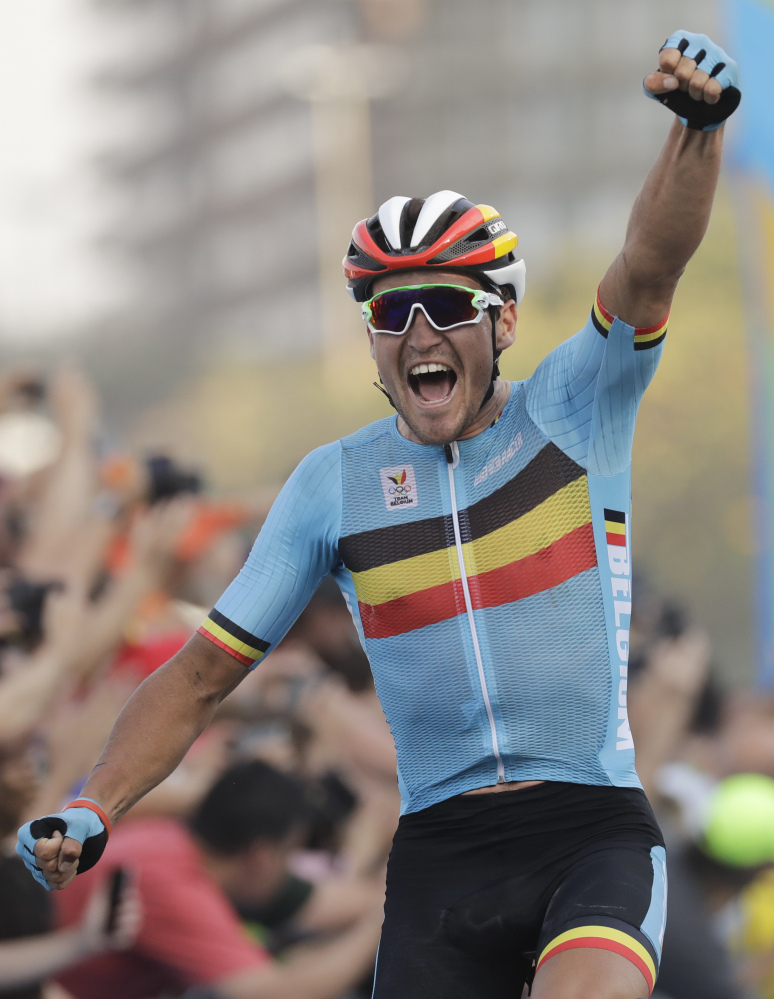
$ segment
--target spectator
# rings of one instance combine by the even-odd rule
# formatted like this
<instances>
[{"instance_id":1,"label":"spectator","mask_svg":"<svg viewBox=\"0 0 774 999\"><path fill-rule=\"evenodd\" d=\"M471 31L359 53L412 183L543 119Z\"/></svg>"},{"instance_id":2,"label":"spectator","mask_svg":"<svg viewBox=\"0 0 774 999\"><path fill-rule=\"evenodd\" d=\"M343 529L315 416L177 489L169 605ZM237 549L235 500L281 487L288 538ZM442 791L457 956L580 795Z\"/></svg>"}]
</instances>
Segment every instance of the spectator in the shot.
<instances>
[{"instance_id":1,"label":"spectator","mask_svg":"<svg viewBox=\"0 0 774 999\"><path fill-rule=\"evenodd\" d=\"M132 893L120 900L112 931L107 931L108 894L104 889L97 892L78 924L68 930L52 931L50 901L45 891L29 877L20 859L0 849L0 994L5 999L41 999L44 979L81 960L86 956L125 947L131 943L137 930L139 913ZM37 781L35 762L28 744L24 742L14 747L6 746L0 755L0 843L8 840L35 796Z\"/></svg>"},{"instance_id":2,"label":"spectator","mask_svg":"<svg viewBox=\"0 0 774 999\"><path fill-rule=\"evenodd\" d=\"M77 878L68 890L56 896L61 923L67 927L77 921L90 896L116 866L128 866L135 877L143 912L143 924L133 948L121 954L109 954L85 963L61 977L62 984L77 999L140 999L194 987L208 987L227 999L260 999L264 996L312 999L332 999L364 975L373 961L381 919L381 898L375 885L339 893L305 884L290 873L288 862L292 848L302 842L307 805L296 781L259 762L237 765L222 776L196 814L189 829L171 819L130 820L116 827L101 865ZM275 964L265 949L248 939L233 903L248 911L280 909L304 931L341 928L340 934L282 965Z\"/></svg>"},{"instance_id":3,"label":"spectator","mask_svg":"<svg viewBox=\"0 0 774 999\"><path fill-rule=\"evenodd\" d=\"M746 987L759 973L753 962L735 966L725 918L744 890L762 870L774 863L774 780L760 775L731 776L717 784L705 785L703 798L695 787L682 799L689 804L683 811L683 836L669 844L669 909L657 995L661 999L743 999Z\"/></svg>"}]
</instances>

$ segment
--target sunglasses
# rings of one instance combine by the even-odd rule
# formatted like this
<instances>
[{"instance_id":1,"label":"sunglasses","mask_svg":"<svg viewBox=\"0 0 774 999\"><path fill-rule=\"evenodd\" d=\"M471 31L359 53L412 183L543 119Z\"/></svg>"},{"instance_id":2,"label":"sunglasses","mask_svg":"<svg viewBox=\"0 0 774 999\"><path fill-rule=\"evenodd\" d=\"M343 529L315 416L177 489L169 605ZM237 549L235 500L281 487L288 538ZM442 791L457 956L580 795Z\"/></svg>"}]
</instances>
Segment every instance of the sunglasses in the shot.
<instances>
[{"instance_id":1,"label":"sunglasses","mask_svg":"<svg viewBox=\"0 0 774 999\"><path fill-rule=\"evenodd\" d=\"M502 306L505 302L497 295L486 291L453 284L422 284L389 289L374 296L362 305L362 316L371 332L380 332L401 335L407 332L417 309L421 310L429 322L436 330L444 331L460 326L479 322L488 306Z\"/></svg>"}]
</instances>

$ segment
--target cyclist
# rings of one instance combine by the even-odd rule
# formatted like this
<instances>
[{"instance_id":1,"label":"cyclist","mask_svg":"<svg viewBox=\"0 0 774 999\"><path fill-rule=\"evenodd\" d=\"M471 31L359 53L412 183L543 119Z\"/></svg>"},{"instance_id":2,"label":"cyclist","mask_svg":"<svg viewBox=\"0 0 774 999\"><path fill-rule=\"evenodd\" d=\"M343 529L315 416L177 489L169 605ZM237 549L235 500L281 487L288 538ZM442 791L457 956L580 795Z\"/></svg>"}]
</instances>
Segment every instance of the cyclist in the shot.
<instances>
[{"instance_id":1,"label":"cyclist","mask_svg":"<svg viewBox=\"0 0 774 999\"><path fill-rule=\"evenodd\" d=\"M644 90L679 115L632 211L624 247L603 278L589 321L578 334L549 355L528 381L510 385L498 378L497 358L514 340L525 267L514 255L517 239L496 212L445 190L425 200L394 198L356 228L344 263L350 292L360 302L381 381L398 414L310 454L286 483L243 569L188 646L142 686L124 710L81 797L62 813L21 829L19 850L40 882L59 889L98 857L112 822L174 767L219 703L276 645L324 576L332 571L350 603L396 743L404 808L390 858L385 917L374 988L376 999L445 999L518 996L534 962L535 999L640 999L654 987L665 920L664 844L636 775L625 701L630 584L629 465L636 407L658 363L674 288L706 229L720 166L723 122L739 103L735 63L706 36L680 31L668 39Z\"/></svg>"}]
</instances>

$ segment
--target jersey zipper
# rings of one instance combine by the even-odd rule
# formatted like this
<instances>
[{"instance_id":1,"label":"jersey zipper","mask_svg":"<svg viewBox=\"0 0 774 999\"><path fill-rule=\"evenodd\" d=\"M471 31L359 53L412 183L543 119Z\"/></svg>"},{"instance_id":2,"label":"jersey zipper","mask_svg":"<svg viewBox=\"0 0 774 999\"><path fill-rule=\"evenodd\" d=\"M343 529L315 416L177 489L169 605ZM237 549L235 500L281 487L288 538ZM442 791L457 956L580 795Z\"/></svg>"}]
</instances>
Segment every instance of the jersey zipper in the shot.
<instances>
[{"instance_id":1,"label":"jersey zipper","mask_svg":"<svg viewBox=\"0 0 774 999\"><path fill-rule=\"evenodd\" d=\"M451 508L456 550L467 615L476 661L480 685L490 729L493 753L495 757L497 768L497 784L505 783L505 770L499 747L494 716L485 677L482 658L467 577L458 514L454 473L460 461L458 443L444 444L451 497Z\"/></svg>"}]
</instances>

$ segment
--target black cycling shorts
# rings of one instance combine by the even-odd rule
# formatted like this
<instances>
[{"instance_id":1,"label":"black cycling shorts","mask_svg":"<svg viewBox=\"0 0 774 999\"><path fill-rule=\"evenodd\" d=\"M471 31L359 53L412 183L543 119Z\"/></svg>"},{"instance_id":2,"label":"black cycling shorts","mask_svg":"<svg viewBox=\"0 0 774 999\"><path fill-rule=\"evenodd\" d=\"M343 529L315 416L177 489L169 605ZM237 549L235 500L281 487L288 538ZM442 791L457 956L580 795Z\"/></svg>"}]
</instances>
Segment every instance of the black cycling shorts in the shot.
<instances>
[{"instance_id":1,"label":"black cycling shorts","mask_svg":"<svg viewBox=\"0 0 774 999\"><path fill-rule=\"evenodd\" d=\"M604 948L625 956L641 971L651 992L657 973L666 914L666 882L664 842L644 792L636 789L548 782L530 788L453 798L400 818L388 864L385 918L376 969L373 999L517 999L534 970L556 953L576 947Z\"/></svg>"}]
</instances>

